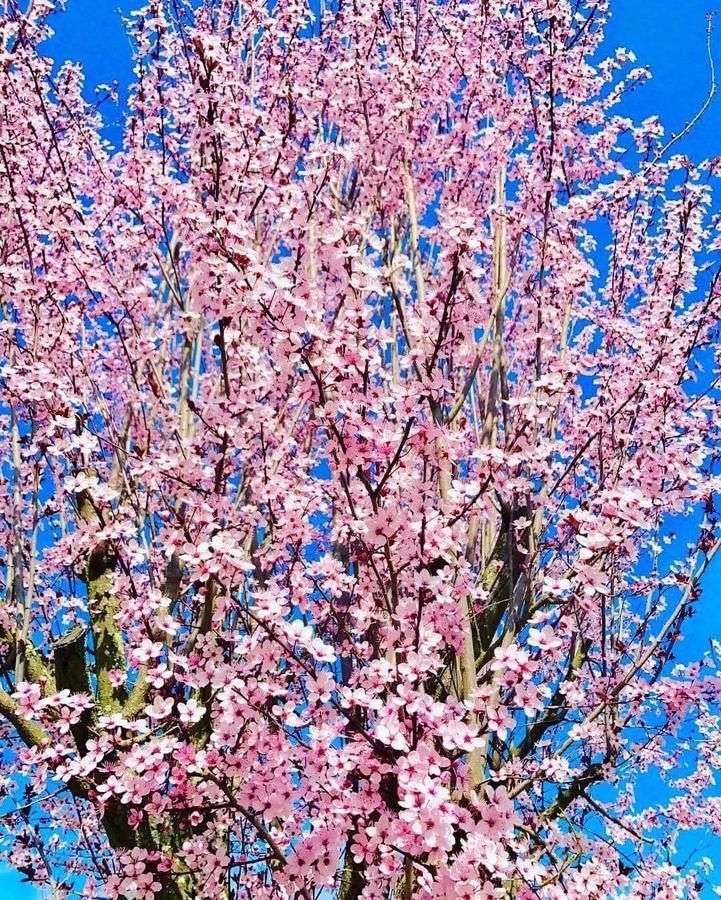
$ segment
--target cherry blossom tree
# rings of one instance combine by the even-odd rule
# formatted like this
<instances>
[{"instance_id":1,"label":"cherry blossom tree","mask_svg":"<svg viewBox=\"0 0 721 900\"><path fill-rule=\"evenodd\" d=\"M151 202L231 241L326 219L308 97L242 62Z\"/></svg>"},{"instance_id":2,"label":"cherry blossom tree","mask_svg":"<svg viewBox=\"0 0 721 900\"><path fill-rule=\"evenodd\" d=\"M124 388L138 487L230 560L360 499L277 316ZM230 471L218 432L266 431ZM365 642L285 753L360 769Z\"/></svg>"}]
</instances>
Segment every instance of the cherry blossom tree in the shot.
<instances>
[{"instance_id":1,"label":"cherry blossom tree","mask_svg":"<svg viewBox=\"0 0 721 900\"><path fill-rule=\"evenodd\" d=\"M119 149L103 137L104 88L95 107L84 98L81 70L44 57L52 0L35 0L29 10L9 0L0 19L0 188L1 642L2 842L6 860L59 897L190 898L429 898L691 898L701 896L702 865L673 863L683 831L721 831L721 803L711 790L721 762L716 645L693 663L674 657L718 545L720 234L711 196L718 163L692 165L654 119L638 125L618 114L619 99L647 76L627 50L605 57L606 0L334 0L319 8L300 0L152 0L128 22L136 74Z\"/></svg>"}]
</instances>

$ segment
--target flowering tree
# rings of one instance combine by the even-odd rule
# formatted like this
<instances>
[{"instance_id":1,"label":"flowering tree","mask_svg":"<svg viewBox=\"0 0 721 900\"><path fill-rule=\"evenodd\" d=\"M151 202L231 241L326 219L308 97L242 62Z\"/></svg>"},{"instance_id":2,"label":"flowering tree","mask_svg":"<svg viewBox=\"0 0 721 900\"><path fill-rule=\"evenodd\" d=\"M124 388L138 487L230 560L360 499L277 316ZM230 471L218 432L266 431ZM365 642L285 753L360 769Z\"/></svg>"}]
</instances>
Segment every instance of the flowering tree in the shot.
<instances>
[{"instance_id":1,"label":"flowering tree","mask_svg":"<svg viewBox=\"0 0 721 900\"><path fill-rule=\"evenodd\" d=\"M312 10L301 0L154 0L130 20L136 66L121 150L106 144L99 111L82 99L82 73L70 64L56 72L41 51L52 2L38 0L25 12L10 0L0 22L0 351L2 602L0 606L3 848L10 863L60 896L197 898L675 898L700 896L700 870L671 862L682 830L721 827L721 806L708 790L721 763L715 649L694 664L674 664L674 650L719 543L715 507L720 410L714 340L721 315L717 260L721 237L711 214L712 163L696 167L673 151L655 120L637 126L613 111L624 91L644 77L626 51L598 63L607 3L582 0L343 0ZM643 780L656 788L651 801L634 795ZM684 516L684 542L670 535Z\"/></svg>"}]
</instances>

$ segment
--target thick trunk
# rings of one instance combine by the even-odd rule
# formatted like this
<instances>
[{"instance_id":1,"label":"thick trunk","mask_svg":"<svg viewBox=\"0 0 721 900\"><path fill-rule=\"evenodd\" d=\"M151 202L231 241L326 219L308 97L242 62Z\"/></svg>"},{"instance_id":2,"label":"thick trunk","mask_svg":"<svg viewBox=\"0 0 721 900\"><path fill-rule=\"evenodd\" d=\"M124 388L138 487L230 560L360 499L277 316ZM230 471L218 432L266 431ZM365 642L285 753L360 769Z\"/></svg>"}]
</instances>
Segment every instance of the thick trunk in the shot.
<instances>
[{"instance_id":1,"label":"thick trunk","mask_svg":"<svg viewBox=\"0 0 721 900\"><path fill-rule=\"evenodd\" d=\"M363 873L364 865L361 863L356 863L350 851L350 840L346 852L346 857L344 867L342 873L339 891L339 900L358 900L367 883Z\"/></svg>"}]
</instances>

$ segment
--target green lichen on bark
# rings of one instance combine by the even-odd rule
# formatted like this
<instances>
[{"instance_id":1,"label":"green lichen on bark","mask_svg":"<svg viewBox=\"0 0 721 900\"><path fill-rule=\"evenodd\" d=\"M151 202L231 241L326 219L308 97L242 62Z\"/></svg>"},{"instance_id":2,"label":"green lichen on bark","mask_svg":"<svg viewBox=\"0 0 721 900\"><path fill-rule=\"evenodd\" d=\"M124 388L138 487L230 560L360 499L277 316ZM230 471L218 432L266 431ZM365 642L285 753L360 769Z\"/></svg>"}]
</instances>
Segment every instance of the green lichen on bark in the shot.
<instances>
[{"instance_id":1,"label":"green lichen on bark","mask_svg":"<svg viewBox=\"0 0 721 900\"><path fill-rule=\"evenodd\" d=\"M104 710L118 711L127 699L126 685L115 686L110 678L113 670L126 671L126 660L123 639L116 618L118 611L118 601L114 589L114 574L117 563L117 555L108 542L103 542L90 553L87 569L87 583L89 610L95 656L96 691L99 705Z\"/></svg>"},{"instance_id":2,"label":"green lichen on bark","mask_svg":"<svg viewBox=\"0 0 721 900\"><path fill-rule=\"evenodd\" d=\"M127 700L127 690L125 684L115 685L111 679L112 670L126 671L126 658L122 633L117 621L118 601L114 588L115 571L118 564L118 556L110 541L101 539L90 551L84 575L87 587L89 616L94 648L95 664L96 693L99 706L105 712L118 712ZM77 504L80 518L90 526L101 532L103 523L89 493L83 490L78 495Z\"/></svg>"}]
</instances>

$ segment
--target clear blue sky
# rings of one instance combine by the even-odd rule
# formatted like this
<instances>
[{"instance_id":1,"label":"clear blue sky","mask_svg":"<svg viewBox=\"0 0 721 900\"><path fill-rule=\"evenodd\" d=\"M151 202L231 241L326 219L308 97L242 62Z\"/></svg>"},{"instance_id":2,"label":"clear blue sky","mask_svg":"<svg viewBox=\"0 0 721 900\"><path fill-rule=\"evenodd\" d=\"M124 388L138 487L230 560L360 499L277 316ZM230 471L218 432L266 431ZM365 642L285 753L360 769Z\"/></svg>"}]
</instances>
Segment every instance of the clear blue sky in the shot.
<instances>
[{"instance_id":1,"label":"clear blue sky","mask_svg":"<svg viewBox=\"0 0 721 900\"><path fill-rule=\"evenodd\" d=\"M706 13L713 9L716 0L612 0L613 16L608 32L608 47L622 46L634 51L640 65L650 65L654 78L626 101L625 113L637 119L659 114L669 133L680 130L695 113L707 95L709 72L705 46ZM116 81L121 83L121 99L126 95L123 89L131 77L129 45L122 26L121 12L126 13L140 5L132 0L67 0L67 11L55 18L56 35L47 47L48 54L58 61L72 60L82 62L86 72L86 92L92 98L94 85ZM703 120L678 148L696 160L721 154L721 100L717 99ZM710 634L721 636L721 621L718 616L716 600L721 581L718 568L707 581L699 615L691 621L692 629L684 654L705 644ZM0 899L5 900L29 900L38 894L23 884L16 875L0 869ZM721 71L721 15L715 41L715 55ZM710 845L701 854L711 856L721 870L721 852ZM122 111L108 106L105 113L118 124ZM109 137L118 133L110 126Z\"/></svg>"}]
</instances>

